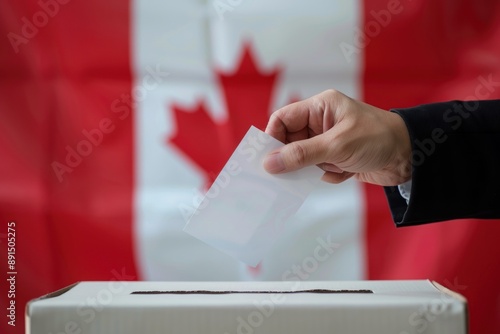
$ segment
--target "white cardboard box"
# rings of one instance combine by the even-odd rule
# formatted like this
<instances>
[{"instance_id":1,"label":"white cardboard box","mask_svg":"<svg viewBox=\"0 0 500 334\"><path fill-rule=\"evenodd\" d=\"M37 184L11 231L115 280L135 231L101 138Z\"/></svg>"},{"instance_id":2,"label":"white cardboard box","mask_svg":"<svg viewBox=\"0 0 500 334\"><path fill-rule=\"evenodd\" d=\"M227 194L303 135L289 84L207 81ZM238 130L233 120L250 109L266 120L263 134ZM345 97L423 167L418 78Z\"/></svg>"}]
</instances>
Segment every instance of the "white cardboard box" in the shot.
<instances>
[{"instance_id":1,"label":"white cardboard box","mask_svg":"<svg viewBox=\"0 0 500 334\"><path fill-rule=\"evenodd\" d=\"M82 282L30 302L26 310L26 332L34 334L54 334L115 333L146 334L157 333L194 334L198 333L217 334L276 334L280 333L321 334L331 333L340 334L401 334L416 333L467 334L467 304L463 297L431 281L416 281L352 281L304 282Z\"/></svg>"}]
</instances>

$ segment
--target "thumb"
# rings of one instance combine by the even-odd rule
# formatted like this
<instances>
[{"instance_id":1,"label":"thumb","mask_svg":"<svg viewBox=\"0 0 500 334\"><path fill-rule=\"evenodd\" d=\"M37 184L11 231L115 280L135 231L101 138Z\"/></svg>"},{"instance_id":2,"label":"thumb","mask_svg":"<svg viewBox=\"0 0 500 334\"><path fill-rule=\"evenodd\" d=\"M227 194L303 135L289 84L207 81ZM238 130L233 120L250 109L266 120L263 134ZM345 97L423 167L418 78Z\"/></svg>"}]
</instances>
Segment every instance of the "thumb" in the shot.
<instances>
[{"instance_id":1,"label":"thumb","mask_svg":"<svg viewBox=\"0 0 500 334\"><path fill-rule=\"evenodd\" d=\"M268 154L265 158L263 164L266 171L272 174L291 172L310 165L314 165L325 162L326 152L326 148L322 141L321 135L310 138L290 143L275 151Z\"/></svg>"}]
</instances>

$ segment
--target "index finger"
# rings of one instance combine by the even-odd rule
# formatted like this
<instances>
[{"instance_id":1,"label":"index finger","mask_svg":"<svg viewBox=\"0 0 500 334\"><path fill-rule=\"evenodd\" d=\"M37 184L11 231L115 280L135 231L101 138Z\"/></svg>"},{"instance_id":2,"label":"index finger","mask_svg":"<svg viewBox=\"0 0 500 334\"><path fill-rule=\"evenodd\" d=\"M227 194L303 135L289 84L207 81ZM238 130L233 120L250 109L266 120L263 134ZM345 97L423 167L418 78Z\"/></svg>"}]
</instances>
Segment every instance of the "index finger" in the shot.
<instances>
[{"instance_id":1,"label":"index finger","mask_svg":"<svg viewBox=\"0 0 500 334\"><path fill-rule=\"evenodd\" d=\"M288 134L298 132L308 128L309 122L309 106L307 100L303 100L286 106L276 111L272 114L265 130L266 133L279 140L285 144L288 136Z\"/></svg>"}]
</instances>

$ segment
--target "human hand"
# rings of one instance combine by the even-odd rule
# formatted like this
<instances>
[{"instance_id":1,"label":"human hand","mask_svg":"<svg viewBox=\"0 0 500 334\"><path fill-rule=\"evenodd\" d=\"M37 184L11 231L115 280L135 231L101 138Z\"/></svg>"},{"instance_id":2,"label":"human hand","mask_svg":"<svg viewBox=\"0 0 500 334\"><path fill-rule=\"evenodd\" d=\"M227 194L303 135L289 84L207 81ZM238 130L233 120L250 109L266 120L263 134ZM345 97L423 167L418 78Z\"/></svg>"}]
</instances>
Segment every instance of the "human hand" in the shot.
<instances>
[{"instance_id":1,"label":"human hand","mask_svg":"<svg viewBox=\"0 0 500 334\"><path fill-rule=\"evenodd\" d=\"M340 183L353 176L360 181L386 186L394 186L408 181L411 176L411 148L409 134L403 119L395 113L389 112L350 98L336 90L328 90L322 93L302 101L285 106L272 114L265 132L286 144L280 149L269 154L264 161L264 168L271 173L284 173L315 164L326 171L322 178L325 182Z\"/></svg>"}]
</instances>

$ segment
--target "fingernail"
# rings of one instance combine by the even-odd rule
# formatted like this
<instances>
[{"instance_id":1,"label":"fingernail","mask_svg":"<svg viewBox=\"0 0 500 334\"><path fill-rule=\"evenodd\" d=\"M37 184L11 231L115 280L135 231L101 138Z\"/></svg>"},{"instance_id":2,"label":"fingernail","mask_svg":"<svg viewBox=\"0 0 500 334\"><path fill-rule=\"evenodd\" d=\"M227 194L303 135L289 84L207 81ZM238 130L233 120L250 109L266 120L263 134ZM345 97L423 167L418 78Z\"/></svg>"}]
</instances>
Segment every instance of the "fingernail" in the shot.
<instances>
[{"instance_id":1,"label":"fingernail","mask_svg":"<svg viewBox=\"0 0 500 334\"><path fill-rule=\"evenodd\" d=\"M321 166L322 169L327 172L342 173L343 171L343 170L336 166L328 163L323 163Z\"/></svg>"},{"instance_id":2,"label":"fingernail","mask_svg":"<svg viewBox=\"0 0 500 334\"><path fill-rule=\"evenodd\" d=\"M269 154L265 158L263 164L265 169L270 173L279 173L285 170L285 165L280 151Z\"/></svg>"}]
</instances>

